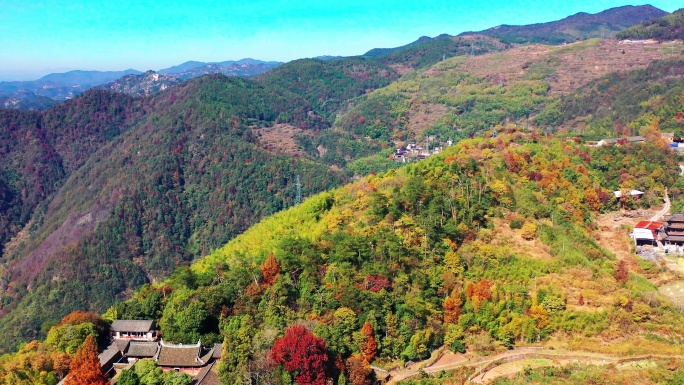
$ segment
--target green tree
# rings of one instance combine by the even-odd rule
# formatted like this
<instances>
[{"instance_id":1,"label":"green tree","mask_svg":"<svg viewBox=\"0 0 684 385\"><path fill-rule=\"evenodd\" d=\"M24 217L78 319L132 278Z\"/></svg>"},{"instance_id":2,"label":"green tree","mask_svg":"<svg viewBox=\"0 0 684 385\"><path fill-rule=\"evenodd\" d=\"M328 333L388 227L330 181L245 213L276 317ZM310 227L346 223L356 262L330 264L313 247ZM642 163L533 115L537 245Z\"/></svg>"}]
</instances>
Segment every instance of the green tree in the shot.
<instances>
[{"instance_id":1,"label":"green tree","mask_svg":"<svg viewBox=\"0 0 684 385\"><path fill-rule=\"evenodd\" d=\"M162 378L163 385L190 385L192 382L192 377L187 374L174 371L168 371L163 373Z\"/></svg>"},{"instance_id":2,"label":"green tree","mask_svg":"<svg viewBox=\"0 0 684 385\"><path fill-rule=\"evenodd\" d=\"M134 370L130 369L124 369L119 375L118 379L117 384L122 385L139 385L140 381L137 375Z\"/></svg>"},{"instance_id":3,"label":"green tree","mask_svg":"<svg viewBox=\"0 0 684 385\"><path fill-rule=\"evenodd\" d=\"M150 359L142 359L137 362L133 367L136 375L138 376L141 385L163 385L163 373L162 369L158 366L154 360Z\"/></svg>"}]
</instances>

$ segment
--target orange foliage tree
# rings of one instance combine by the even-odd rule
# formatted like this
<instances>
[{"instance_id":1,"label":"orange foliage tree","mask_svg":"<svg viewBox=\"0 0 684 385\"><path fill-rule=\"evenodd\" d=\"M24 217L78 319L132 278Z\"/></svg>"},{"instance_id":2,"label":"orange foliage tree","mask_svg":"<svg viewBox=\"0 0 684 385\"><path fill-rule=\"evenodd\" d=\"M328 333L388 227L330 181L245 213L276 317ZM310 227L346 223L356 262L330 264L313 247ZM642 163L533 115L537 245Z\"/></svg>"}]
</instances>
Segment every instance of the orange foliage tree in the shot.
<instances>
[{"instance_id":1,"label":"orange foliage tree","mask_svg":"<svg viewBox=\"0 0 684 385\"><path fill-rule=\"evenodd\" d=\"M350 382L354 385L370 385L370 377L372 370L368 362L360 354L355 354L347 359L347 371Z\"/></svg>"},{"instance_id":2,"label":"orange foliage tree","mask_svg":"<svg viewBox=\"0 0 684 385\"><path fill-rule=\"evenodd\" d=\"M444 307L444 324L455 324L457 323L460 312L461 309L457 308L455 302L449 295L445 300L443 305Z\"/></svg>"},{"instance_id":3,"label":"orange foliage tree","mask_svg":"<svg viewBox=\"0 0 684 385\"><path fill-rule=\"evenodd\" d=\"M362 348L361 353L364 359L369 362L376 356L377 352L377 343L373 335L373 329L369 322L365 322L361 330L362 334L366 337Z\"/></svg>"},{"instance_id":4,"label":"orange foliage tree","mask_svg":"<svg viewBox=\"0 0 684 385\"><path fill-rule=\"evenodd\" d=\"M263 282L266 286L270 286L274 284L281 271L281 267L273 253L269 253L268 257L260 267L261 272L263 277Z\"/></svg>"},{"instance_id":5,"label":"orange foliage tree","mask_svg":"<svg viewBox=\"0 0 684 385\"><path fill-rule=\"evenodd\" d=\"M89 335L82 346L78 349L71 362L69 374L64 383L66 385L105 385L108 383L106 378L102 372L98 356L97 346L93 337Z\"/></svg>"}]
</instances>

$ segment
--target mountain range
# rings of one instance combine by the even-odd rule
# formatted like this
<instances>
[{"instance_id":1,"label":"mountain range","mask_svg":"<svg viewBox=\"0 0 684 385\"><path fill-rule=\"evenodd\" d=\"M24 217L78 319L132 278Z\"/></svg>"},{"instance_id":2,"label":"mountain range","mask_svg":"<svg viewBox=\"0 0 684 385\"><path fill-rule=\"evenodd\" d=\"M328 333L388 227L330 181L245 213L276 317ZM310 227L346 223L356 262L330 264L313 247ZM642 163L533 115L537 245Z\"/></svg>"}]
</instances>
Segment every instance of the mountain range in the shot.
<instances>
[{"instance_id":1,"label":"mountain range","mask_svg":"<svg viewBox=\"0 0 684 385\"><path fill-rule=\"evenodd\" d=\"M467 32L460 35L477 34L500 38L505 42L516 43L535 43L556 44L569 43L584 39L601 37L612 38L619 32L629 27L665 16L668 13L649 5L642 6L624 6L609 9L596 14L590 14L581 12L558 21L521 26L507 25L502 25L477 32Z\"/></svg>"},{"instance_id":2,"label":"mountain range","mask_svg":"<svg viewBox=\"0 0 684 385\"><path fill-rule=\"evenodd\" d=\"M49 106L45 101L44 97L59 101L70 99L91 88L117 81L123 77L128 76L122 82L130 84L133 79L130 75L144 75L141 71L130 69L123 71L83 71L79 70L62 73L53 73L34 81L12 81L0 82L0 97L7 98L2 102L6 108L25 109L43 109ZM274 68L283 63L277 62L267 62L251 59L244 59L237 61L228 61L217 63L209 63L190 61L180 65L160 70L160 74L172 76L177 79L177 82L208 74L219 73L231 76L255 76ZM22 103L15 102L16 100L25 101Z\"/></svg>"},{"instance_id":3,"label":"mountain range","mask_svg":"<svg viewBox=\"0 0 684 385\"><path fill-rule=\"evenodd\" d=\"M666 159L665 153L605 154L598 165L584 148L552 140L535 146L539 133L574 134L582 141L609 135L640 134L657 115L659 128L681 131L682 53L644 45L626 47L613 40L594 39L560 46L513 44L525 34L517 29L505 37L475 35L426 37L401 48L373 50L362 56L329 60L303 59L284 64L249 61L214 63L190 62L155 73L131 71L40 112L0 109L0 248L2 252L0 346L7 351L28 340L43 337L52 323L76 308L101 312L127 298L143 285L160 283L176 271L168 287L207 290L199 297L224 298L212 305L211 323L225 314L259 307L261 285L248 289L251 273L273 248L287 276L282 291L313 299L322 283L336 289L325 298L360 312L349 295L361 287L436 294L431 299L421 296L387 306L406 308L403 318L420 320L395 336L405 348L412 336L436 317L438 278L409 275L409 271L429 271L451 247L460 253L458 265L478 272L469 277L480 282L488 276L478 266L507 264L512 259L468 246L475 239L487 244L487 230L514 207L522 222L543 226L550 258L559 256L558 246L565 233L547 224L550 212L558 213L581 241L577 247L587 253L570 261L607 280L614 263L578 227L605 207L603 181L618 189L630 183L647 183L655 189L679 186L667 177L641 164L645 158ZM190 275L187 265L217 250L262 218L295 205L301 198L335 188L368 173L383 173L402 165L388 158L396 146L430 138L438 142L490 135L493 130L510 136L468 142L434 161L376 179L368 179L295 208L299 214L278 225L290 229L315 222L337 235L303 240L307 235L293 232L292 239L276 239L255 247L253 237L219 252L228 267L209 257L201 266L206 275ZM268 316L273 325L283 325L316 306L314 300L296 306L299 297L272 294L284 314ZM572 196L554 189L553 202L546 200L549 183L543 175L553 175L557 184L590 183L597 198L575 189ZM228 275L238 280L248 278L235 286L255 296L215 293L211 283ZM526 169L537 152L547 165L559 157L574 171ZM361 267L372 254L406 271L405 277L388 277L387 266ZM95 82L99 75L78 73L41 80L63 85L71 79ZM598 14L608 19L601 29L617 28L620 9ZM366 239L367 225L382 223L383 238ZM553 31L566 31L570 22L585 23L588 17L576 15L555 26ZM624 181L623 163L642 169L635 178ZM655 13L651 7L623 9L627 15ZM217 74L199 75L211 70L239 72L249 78ZM610 177L598 180L586 170L610 170ZM449 203L443 192L449 189L461 198ZM478 328L494 333L485 319ZM462 158L477 153L478 163ZM335 318L328 308L320 316ZM475 260L476 251L490 257ZM637 16L624 24L643 22ZM309 278L314 286L298 285ZM337 260L318 260L323 254ZM277 238L279 233L259 232Z\"/></svg>"}]
</instances>

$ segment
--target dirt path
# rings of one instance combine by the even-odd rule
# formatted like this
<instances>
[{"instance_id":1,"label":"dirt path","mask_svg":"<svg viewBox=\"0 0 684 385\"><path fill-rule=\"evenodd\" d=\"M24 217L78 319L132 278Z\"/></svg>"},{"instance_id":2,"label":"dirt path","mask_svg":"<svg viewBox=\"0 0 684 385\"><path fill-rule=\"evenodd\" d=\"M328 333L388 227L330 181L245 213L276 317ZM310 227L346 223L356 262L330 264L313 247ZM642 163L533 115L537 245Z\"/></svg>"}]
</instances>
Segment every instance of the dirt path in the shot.
<instances>
[{"instance_id":1,"label":"dirt path","mask_svg":"<svg viewBox=\"0 0 684 385\"><path fill-rule=\"evenodd\" d=\"M445 359L441 357L429 366L425 365L427 361L419 362L408 368L391 371L388 385L407 379L419 374L421 369L428 374L434 374L438 372L451 370L461 367L469 367L481 373L469 379L474 383L488 383L501 376L517 374L527 366L541 367L546 366L559 366L574 362L595 365L607 365L625 360L628 357L581 351L568 351L546 350L535 347L522 347L491 356L469 359L464 355L445 354L453 356ZM683 356L649 355L641 357L630 357L629 360L639 359L666 358L684 358ZM490 370L484 370L487 366L497 362Z\"/></svg>"},{"instance_id":2,"label":"dirt path","mask_svg":"<svg viewBox=\"0 0 684 385\"><path fill-rule=\"evenodd\" d=\"M665 192L664 203L663 209L662 209L653 215L650 219L650 221L658 221L662 219L662 217L663 217L669 213L671 207L671 203L666 188ZM680 167L682 167L681 164Z\"/></svg>"}]
</instances>

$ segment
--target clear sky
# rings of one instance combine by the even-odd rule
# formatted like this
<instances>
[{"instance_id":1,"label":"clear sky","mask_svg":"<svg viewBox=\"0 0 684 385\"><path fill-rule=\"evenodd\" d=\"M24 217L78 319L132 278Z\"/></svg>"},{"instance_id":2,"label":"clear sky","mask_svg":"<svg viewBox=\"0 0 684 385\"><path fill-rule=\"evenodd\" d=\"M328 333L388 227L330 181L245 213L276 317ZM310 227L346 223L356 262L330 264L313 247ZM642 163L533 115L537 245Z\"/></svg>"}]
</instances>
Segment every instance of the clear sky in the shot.
<instances>
[{"instance_id":1,"label":"clear sky","mask_svg":"<svg viewBox=\"0 0 684 385\"><path fill-rule=\"evenodd\" d=\"M484 29L502 24L518 25L557 20L578 12L596 13L608 8L628 4L619 0L534 1L530 0L449 1L431 0L256 0L224 1L178 0L162 1L138 0L0 0L0 80L34 79L48 73L78 69L97 70L150 69L157 70L190 60L205 61L235 60L247 57L264 60L288 61L299 58L326 55L357 55L377 47L395 47L409 43L424 35L455 34L465 31ZM654 0L650 4L669 12L682 7L681 0Z\"/></svg>"}]
</instances>

